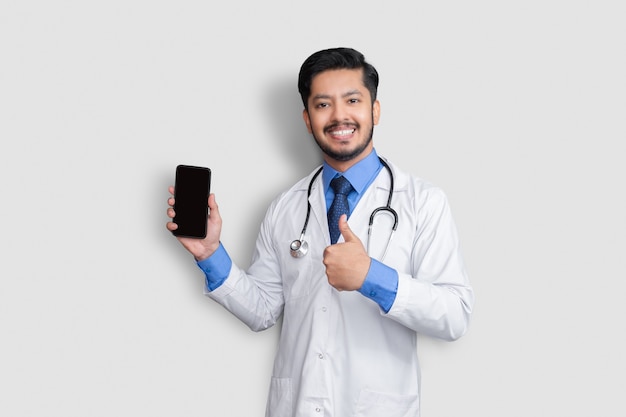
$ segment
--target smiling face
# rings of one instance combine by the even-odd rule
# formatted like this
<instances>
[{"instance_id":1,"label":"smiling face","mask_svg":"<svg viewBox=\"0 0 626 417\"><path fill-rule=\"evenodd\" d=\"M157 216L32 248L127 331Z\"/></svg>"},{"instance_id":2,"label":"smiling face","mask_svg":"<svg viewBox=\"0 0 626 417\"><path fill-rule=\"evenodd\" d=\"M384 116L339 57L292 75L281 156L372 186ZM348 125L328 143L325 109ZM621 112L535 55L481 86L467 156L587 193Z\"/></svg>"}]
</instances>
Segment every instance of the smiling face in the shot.
<instances>
[{"instance_id":1,"label":"smiling face","mask_svg":"<svg viewBox=\"0 0 626 417\"><path fill-rule=\"evenodd\" d=\"M312 135L323 152L325 161L332 167L338 171L343 172L353 165L367 156L373 148L372 138L374 125L378 124L380 112L380 105L377 100L372 103L370 94L363 82L363 69L340 69L321 72L313 78L311 85L311 93L308 99L308 110L303 110L303 117L308 130Z\"/></svg>"}]
</instances>

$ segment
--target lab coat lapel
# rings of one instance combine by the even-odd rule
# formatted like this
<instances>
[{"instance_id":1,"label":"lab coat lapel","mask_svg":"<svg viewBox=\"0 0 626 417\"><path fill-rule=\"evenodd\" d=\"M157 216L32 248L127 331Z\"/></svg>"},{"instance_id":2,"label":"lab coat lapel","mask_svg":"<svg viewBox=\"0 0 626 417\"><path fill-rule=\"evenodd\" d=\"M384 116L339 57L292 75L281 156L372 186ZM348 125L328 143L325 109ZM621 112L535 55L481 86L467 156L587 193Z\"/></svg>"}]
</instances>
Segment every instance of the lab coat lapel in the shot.
<instances>
[{"instance_id":1,"label":"lab coat lapel","mask_svg":"<svg viewBox=\"0 0 626 417\"><path fill-rule=\"evenodd\" d=\"M325 246L329 245L330 239L327 217L327 209L323 187L320 175L316 180L311 191L311 196L308 198L311 205L312 213L310 221L314 226L322 237Z\"/></svg>"}]
</instances>

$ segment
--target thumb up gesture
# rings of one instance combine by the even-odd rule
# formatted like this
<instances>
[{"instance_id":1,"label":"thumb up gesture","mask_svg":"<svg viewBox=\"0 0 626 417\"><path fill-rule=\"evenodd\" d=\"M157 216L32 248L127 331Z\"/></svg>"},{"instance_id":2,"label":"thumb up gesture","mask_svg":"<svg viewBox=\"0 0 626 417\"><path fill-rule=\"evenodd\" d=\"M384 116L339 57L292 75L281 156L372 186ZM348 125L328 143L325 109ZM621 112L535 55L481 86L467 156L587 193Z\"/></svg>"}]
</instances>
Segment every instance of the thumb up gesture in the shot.
<instances>
[{"instance_id":1,"label":"thumb up gesture","mask_svg":"<svg viewBox=\"0 0 626 417\"><path fill-rule=\"evenodd\" d=\"M339 291L349 290L347 291L360 289L369 270L371 260L364 247L360 239L353 233L348 224L346 215L342 215L339 220L339 229L344 238L344 242L328 246L324 251L323 262L326 268L326 273L330 284Z\"/></svg>"}]
</instances>

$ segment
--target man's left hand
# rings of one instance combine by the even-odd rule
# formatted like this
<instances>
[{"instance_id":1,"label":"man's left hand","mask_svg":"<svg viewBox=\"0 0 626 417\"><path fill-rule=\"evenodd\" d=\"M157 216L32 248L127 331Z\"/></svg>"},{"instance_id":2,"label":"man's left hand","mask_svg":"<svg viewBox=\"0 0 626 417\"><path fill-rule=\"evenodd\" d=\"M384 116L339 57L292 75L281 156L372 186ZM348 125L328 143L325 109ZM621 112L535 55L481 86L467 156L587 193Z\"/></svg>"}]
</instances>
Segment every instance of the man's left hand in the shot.
<instances>
[{"instance_id":1,"label":"man's left hand","mask_svg":"<svg viewBox=\"0 0 626 417\"><path fill-rule=\"evenodd\" d=\"M353 233L348 224L346 215L342 215L339 220L339 229L344 238L344 242L331 245L325 249L323 257L323 262L326 267L326 272L330 285L341 291L348 291L360 289L365 279L370 267L371 260L364 247L360 239Z\"/></svg>"}]
</instances>

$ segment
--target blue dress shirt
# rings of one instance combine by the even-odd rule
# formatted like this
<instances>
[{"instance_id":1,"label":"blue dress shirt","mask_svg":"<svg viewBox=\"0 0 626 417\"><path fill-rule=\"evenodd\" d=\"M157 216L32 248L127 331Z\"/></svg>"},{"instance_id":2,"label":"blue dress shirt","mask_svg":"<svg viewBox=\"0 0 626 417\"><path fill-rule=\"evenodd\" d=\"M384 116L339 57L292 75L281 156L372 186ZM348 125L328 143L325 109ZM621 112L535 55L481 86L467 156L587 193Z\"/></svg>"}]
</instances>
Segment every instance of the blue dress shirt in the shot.
<instances>
[{"instance_id":1,"label":"blue dress shirt","mask_svg":"<svg viewBox=\"0 0 626 417\"><path fill-rule=\"evenodd\" d=\"M372 258L369 270L362 286L358 291L363 295L375 301L385 313L389 311L396 297L398 282L398 276L397 271ZM348 196L348 202L351 213L367 189L375 179L383 166L380 162L374 149L366 158L360 161L342 174L349 180L354 189ZM220 242L218 250L210 257L197 263L201 270L205 273L207 290L212 291L219 287L227 278L233 262ZM322 177L323 184L328 210L334 197L334 192L330 186L331 180L339 173L324 162Z\"/></svg>"}]
</instances>

